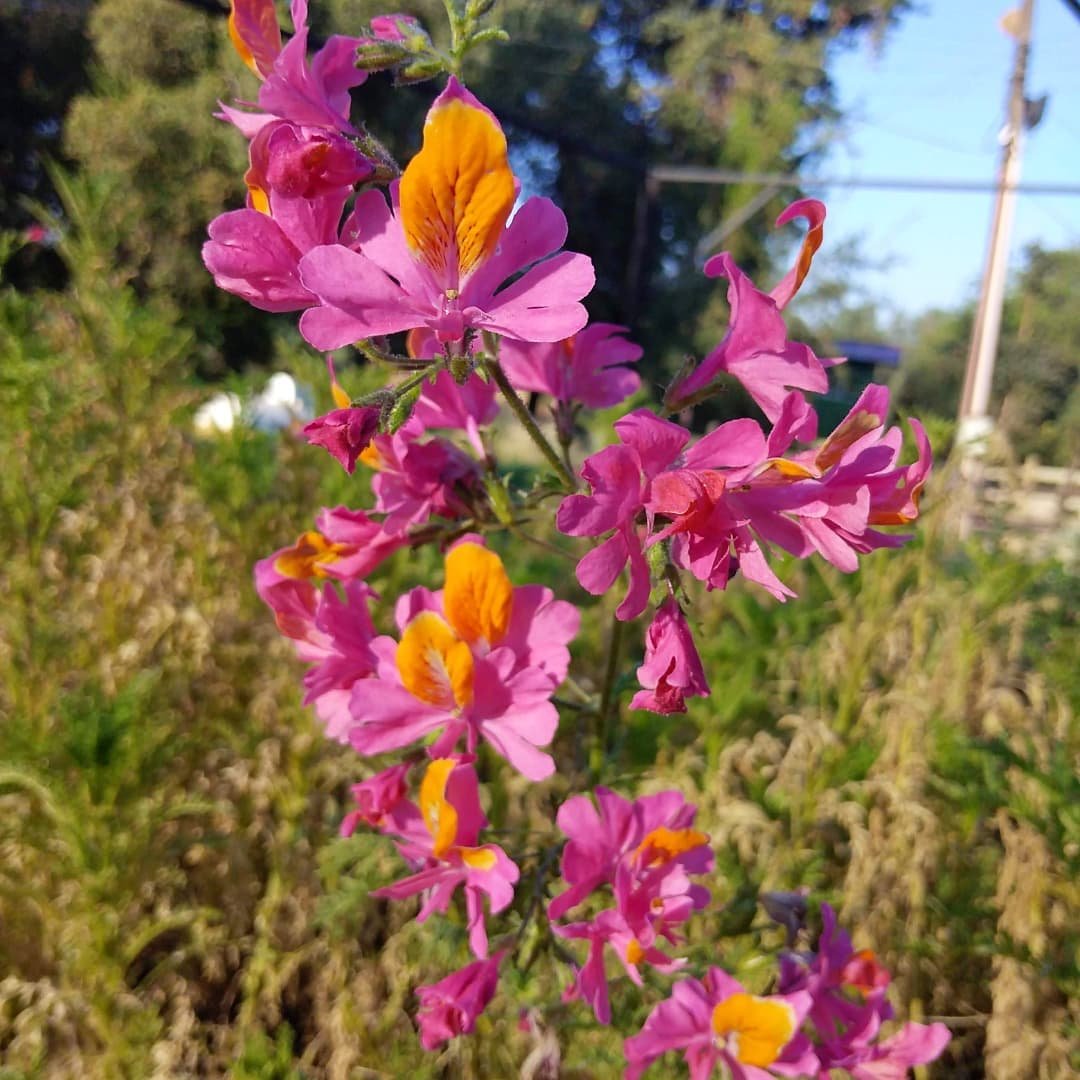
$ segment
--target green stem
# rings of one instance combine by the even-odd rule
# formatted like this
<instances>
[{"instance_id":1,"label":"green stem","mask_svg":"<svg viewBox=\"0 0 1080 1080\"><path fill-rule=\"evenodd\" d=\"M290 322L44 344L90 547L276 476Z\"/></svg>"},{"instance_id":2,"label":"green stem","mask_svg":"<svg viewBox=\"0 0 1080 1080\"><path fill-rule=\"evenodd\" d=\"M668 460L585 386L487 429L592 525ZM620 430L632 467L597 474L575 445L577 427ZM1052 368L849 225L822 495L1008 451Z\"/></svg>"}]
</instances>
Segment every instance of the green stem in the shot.
<instances>
[{"instance_id":1,"label":"green stem","mask_svg":"<svg viewBox=\"0 0 1080 1080\"><path fill-rule=\"evenodd\" d=\"M429 363L421 370L420 370L401 383L391 388L395 395L400 397L418 386L430 377L442 364L441 360L434 363Z\"/></svg>"},{"instance_id":2,"label":"green stem","mask_svg":"<svg viewBox=\"0 0 1080 1080\"><path fill-rule=\"evenodd\" d=\"M489 355L484 356L482 361L485 371L496 384L513 412L532 440L552 467L565 488L572 493L576 489L576 482L572 474L563 463L557 452L538 427L530 412L513 387L497 359L497 341L488 341L492 336L485 333L485 344L488 348Z\"/></svg>"},{"instance_id":3,"label":"green stem","mask_svg":"<svg viewBox=\"0 0 1080 1080\"><path fill-rule=\"evenodd\" d=\"M444 5L451 28L451 44L447 67L450 73L460 78L461 62L464 50L463 31L463 19L455 0L444 0Z\"/></svg>"},{"instance_id":4,"label":"green stem","mask_svg":"<svg viewBox=\"0 0 1080 1080\"><path fill-rule=\"evenodd\" d=\"M591 761L592 771L598 778L606 757L609 743L609 721L615 696L615 688L621 651L623 623L613 614L609 639L607 661L599 708L597 741Z\"/></svg>"},{"instance_id":5,"label":"green stem","mask_svg":"<svg viewBox=\"0 0 1080 1080\"><path fill-rule=\"evenodd\" d=\"M424 359L418 359L404 355L385 352L378 349L367 339L355 342L355 346L364 356L373 361L390 363L400 368L416 370L421 368L426 369L431 366L431 361Z\"/></svg>"},{"instance_id":6,"label":"green stem","mask_svg":"<svg viewBox=\"0 0 1080 1080\"><path fill-rule=\"evenodd\" d=\"M425 360L425 366L398 385L377 390L352 401L351 406L358 407L377 404L381 402L391 402L408 393L423 382L441 365L441 360L434 363Z\"/></svg>"}]
</instances>

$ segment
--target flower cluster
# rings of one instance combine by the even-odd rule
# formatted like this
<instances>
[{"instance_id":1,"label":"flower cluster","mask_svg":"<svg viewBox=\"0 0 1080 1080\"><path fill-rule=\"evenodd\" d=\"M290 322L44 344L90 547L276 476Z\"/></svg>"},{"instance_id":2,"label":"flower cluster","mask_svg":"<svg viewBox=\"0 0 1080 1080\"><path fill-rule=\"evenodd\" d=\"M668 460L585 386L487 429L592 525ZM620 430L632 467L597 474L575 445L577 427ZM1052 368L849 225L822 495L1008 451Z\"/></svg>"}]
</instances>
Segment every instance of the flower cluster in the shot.
<instances>
[{"instance_id":1,"label":"flower cluster","mask_svg":"<svg viewBox=\"0 0 1080 1080\"><path fill-rule=\"evenodd\" d=\"M907 1025L886 1038L888 977L871 953L855 953L827 904L817 951L784 953L773 993L754 994L719 967L696 963L689 926L710 903L715 854L691 804L675 789L628 799L603 784L622 691L616 622L602 687L569 676L582 611L541 584L515 584L500 554L500 535L572 558L585 592L605 597L629 570L614 616L625 623L649 613L631 708L672 715L712 691L687 615L688 588L725 589L739 571L781 601L793 595L771 567L774 549L855 570L859 555L905 541L885 528L914 522L932 461L924 430L912 420L917 460L901 464L901 429L888 425L888 390L871 385L823 441L809 394L826 390L828 361L788 337L782 311L798 290L823 239L824 207L813 199L792 204L777 223L804 218L809 227L794 267L770 293L759 290L726 253L707 262L705 274L727 278L731 323L716 349L673 381L660 407L634 407L601 434L585 415L642 394L641 351L621 325L589 322L583 302L595 282L589 257L565 249L567 219L548 198L521 199L499 120L459 80L461 56L500 33L480 24L491 3L450 4L453 45L444 55L411 15L378 16L358 37L334 36L309 57L306 1L293 0L286 44L271 0L232 0L229 36L260 84L255 102L222 105L220 115L248 139L247 204L212 221L203 260L220 287L269 312L299 312L299 332L320 353L354 347L400 376L362 399L349 396L328 357L333 408L304 427L303 438L370 482L370 506L323 508L309 530L255 565L255 587L305 665L305 697L332 739L352 748L373 771L356 785L340 832L389 837L408 870L371 894L379 899L418 903L417 922L439 915L462 924L470 962L417 992L416 1023L425 1049L470 1032L527 941L539 934L553 963L564 960L564 1002L584 1001L601 1025L614 1022L610 980L623 977L644 993L646 969L675 983L625 1047L628 1079L670 1050L681 1051L697 1079L720 1068L737 1079L803 1075L895 1076L940 1054L948 1037L942 1025ZM428 111L419 152L402 168L351 111L350 89L387 68L405 83L450 74ZM565 797L536 852L518 825L496 820L507 849L485 837L500 778L520 791L557 773ZM384 600L370 580L386 561L426 544L441 554L442 576ZM765 418L733 420L696 435L687 412L727 378L739 379ZM521 489L498 460L495 436L505 422L518 423L553 471ZM574 444L597 433L605 444L574 467ZM544 502L556 491L563 497L552 522ZM789 947L803 932L801 917L789 920ZM588 549L570 552L565 538L585 538Z\"/></svg>"},{"instance_id":2,"label":"flower cluster","mask_svg":"<svg viewBox=\"0 0 1080 1080\"><path fill-rule=\"evenodd\" d=\"M692 828L696 811L675 790L640 798L631 803L602 786L595 791L599 812L586 796L574 796L561 805L556 822L568 839L562 858L562 875L570 888L552 900L547 913L553 922L601 889L609 891L615 903L588 920L553 926L555 934L565 939L583 939L589 943L588 958L565 997L569 1000L581 995L591 1005L598 1020L605 1025L611 1020L604 956L605 946L610 946L634 984L641 986L640 966L646 964L668 974L682 966L683 961L672 958L659 947L659 942L679 943L678 927L709 902L709 891L690 879L711 872L715 860L706 835Z\"/></svg>"}]
</instances>

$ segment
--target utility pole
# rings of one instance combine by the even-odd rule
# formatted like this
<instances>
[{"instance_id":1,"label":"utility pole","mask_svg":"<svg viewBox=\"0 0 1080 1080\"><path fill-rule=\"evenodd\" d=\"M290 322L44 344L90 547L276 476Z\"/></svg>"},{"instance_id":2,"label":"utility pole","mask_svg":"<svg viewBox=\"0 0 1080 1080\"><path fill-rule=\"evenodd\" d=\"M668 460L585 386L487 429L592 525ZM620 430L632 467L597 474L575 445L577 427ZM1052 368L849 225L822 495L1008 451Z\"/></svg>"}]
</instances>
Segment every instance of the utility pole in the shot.
<instances>
[{"instance_id":1,"label":"utility pole","mask_svg":"<svg viewBox=\"0 0 1080 1080\"><path fill-rule=\"evenodd\" d=\"M978 442L989 433L993 426L988 411L1007 279L1008 257L1021 165L1022 147L1025 128L1029 126L1025 84L1030 48L1034 0L1023 0L1020 7L1009 12L1002 20L1003 29L1015 40L1014 61L1009 83L1008 113L998 174L997 192L978 307L972 337L959 412L958 442L962 445Z\"/></svg>"}]
</instances>

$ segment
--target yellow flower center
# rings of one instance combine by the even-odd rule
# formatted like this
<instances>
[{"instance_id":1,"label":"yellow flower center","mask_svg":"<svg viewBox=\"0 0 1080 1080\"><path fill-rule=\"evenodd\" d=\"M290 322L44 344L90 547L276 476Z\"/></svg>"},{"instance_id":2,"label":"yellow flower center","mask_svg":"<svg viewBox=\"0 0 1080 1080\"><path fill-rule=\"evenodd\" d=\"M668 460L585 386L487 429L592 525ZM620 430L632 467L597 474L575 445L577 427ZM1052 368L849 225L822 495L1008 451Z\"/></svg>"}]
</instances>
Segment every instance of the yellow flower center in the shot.
<instances>
[{"instance_id":1,"label":"yellow flower center","mask_svg":"<svg viewBox=\"0 0 1080 1080\"><path fill-rule=\"evenodd\" d=\"M468 645L460 640L444 619L435 612L427 611L420 614L410 622L402 636L396 652L396 662L404 687L420 700L443 708L464 707L472 701L474 666L473 655Z\"/></svg>"},{"instance_id":2,"label":"yellow flower center","mask_svg":"<svg viewBox=\"0 0 1080 1080\"><path fill-rule=\"evenodd\" d=\"M712 1017L712 1026L716 1042L742 1064L759 1067L766 1067L772 1064L795 1033L795 1011L786 1003L763 998L739 991L716 1005Z\"/></svg>"},{"instance_id":3,"label":"yellow flower center","mask_svg":"<svg viewBox=\"0 0 1080 1080\"><path fill-rule=\"evenodd\" d=\"M638 859L645 866L653 867L665 865L684 853L708 842L708 837L704 834L692 829L673 830L665 827L660 827L650 832L642 841L637 850Z\"/></svg>"},{"instance_id":4,"label":"yellow flower center","mask_svg":"<svg viewBox=\"0 0 1080 1080\"><path fill-rule=\"evenodd\" d=\"M457 835L458 821L457 811L445 798L446 787L450 776L457 763L452 759L436 759L428 766L421 784L419 794L419 805L424 822L433 840L433 853L438 857L443 857L453 845Z\"/></svg>"},{"instance_id":5,"label":"yellow flower center","mask_svg":"<svg viewBox=\"0 0 1080 1080\"><path fill-rule=\"evenodd\" d=\"M494 868L498 861L495 853L490 847L456 847L459 817L456 810L446 797L446 790L449 779L457 763L454 759L440 759L432 760L425 772L419 791L419 804L422 817L433 841L432 852L435 857L444 858L452 854L458 854L465 865L473 869L488 871Z\"/></svg>"},{"instance_id":6,"label":"yellow flower center","mask_svg":"<svg viewBox=\"0 0 1080 1080\"><path fill-rule=\"evenodd\" d=\"M479 544L463 542L446 556L446 576L443 597L445 618L434 612L423 612L411 621L404 631L396 653L396 662L404 687L420 700L445 708L465 708L473 699L474 649L486 650L501 642L508 629L512 611L513 588L499 557Z\"/></svg>"},{"instance_id":7,"label":"yellow flower center","mask_svg":"<svg viewBox=\"0 0 1080 1080\"><path fill-rule=\"evenodd\" d=\"M312 578L324 578L328 576L324 567L335 562L350 550L349 545L332 542L317 531L310 531L303 534L293 547L283 550L274 563L274 568L285 577L304 580Z\"/></svg>"}]
</instances>

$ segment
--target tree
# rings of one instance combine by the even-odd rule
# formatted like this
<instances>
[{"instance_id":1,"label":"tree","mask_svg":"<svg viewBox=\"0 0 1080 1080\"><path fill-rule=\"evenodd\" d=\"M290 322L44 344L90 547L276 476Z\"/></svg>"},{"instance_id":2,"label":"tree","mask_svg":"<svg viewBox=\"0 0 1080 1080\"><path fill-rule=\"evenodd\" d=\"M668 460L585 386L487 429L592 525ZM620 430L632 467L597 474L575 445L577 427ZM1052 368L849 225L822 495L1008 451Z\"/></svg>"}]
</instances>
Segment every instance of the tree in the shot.
<instances>
[{"instance_id":1,"label":"tree","mask_svg":"<svg viewBox=\"0 0 1080 1080\"><path fill-rule=\"evenodd\" d=\"M704 352L724 330L723 289L703 279L694 250L701 236L748 196L738 188L656 189L646 181L650 164L688 162L750 169L795 168L822 147L825 127L837 114L827 67L835 50L870 34L881 34L907 6L907 0L788 0L765 4L734 0L592 0L502 0L494 14L511 36L510 44L485 47L471 56L465 74L472 88L501 116L510 137L516 166L528 188L552 195L567 211L570 248L590 253L597 268L597 288L589 302L594 317L626 323L646 346L646 375L662 382L688 349ZM145 288L170 290L192 314L202 337L241 302L214 298L196 257L206 221L226 206L240 203L243 146L236 133L208 117L216 98L253 97L255 85L229 47L223 19L211 18L206 0L99 0L89 27L99 65L94 96L79 98L69 120L66 142L84 168L122 176L132 225L131 246L121 254ZM418 146L421 118L435 90L423 83L408 94L389 94L389 75L375 75L355 92L356 111L404 162ZM365 0L330 0L313 8L314 38L336 31L356 33L386 5ZM752 271L766 262L767 221L786 201L780 195L738 236L736 253ZM421 19L438 39L445 36L442 3L420 0L400 6Z\"/></svg>"}]
</instances>

